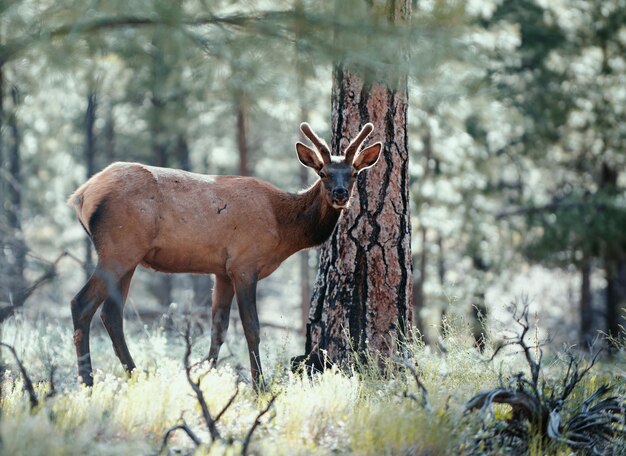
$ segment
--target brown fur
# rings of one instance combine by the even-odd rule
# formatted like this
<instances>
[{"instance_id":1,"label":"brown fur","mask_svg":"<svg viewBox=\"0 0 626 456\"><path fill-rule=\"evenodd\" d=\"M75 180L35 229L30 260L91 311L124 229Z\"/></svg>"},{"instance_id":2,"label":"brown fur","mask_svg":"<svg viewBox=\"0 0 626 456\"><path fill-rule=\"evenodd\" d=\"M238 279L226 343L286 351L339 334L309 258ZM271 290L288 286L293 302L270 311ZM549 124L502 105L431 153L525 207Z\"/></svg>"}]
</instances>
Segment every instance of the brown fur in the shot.
<instances>
[{"instance_id":1,"label":"brown fur","mask_svg":"<svg viewBox=\"0 0 626 456\"><path fill-rule=\"evenodd\" d=\"M95 175L79 188L67 201L75 208L79 219L93 238L101 262L115 262L120 269L129 270L139 264L166 272L212 273L230 275L241 270L255 272L260 279L270 274L287 257L299 250L321 244L330 234L340 213L323 199L320 181L302 193L293 195L280 190L268 183L253 178L228 176L206 176L183 171L147 166L135 163L115 163ZM98 218L99 225L92 227L89 220L104 201L103 216Z\"/></svg>"},{"instance_id":2,"label":"brown fur","mask_svg":"<svg viewBox=\"0 0 626 456\"><path fill-rule=\"evenodd\" d=\"M348 199L357 172L373 165L379 157L380 143L363 150L352 162L335 156L331 161L327 147L304 123L302 130L310 135L318 146L317 152L300 143L295 147L300 161L317 172L322 178L301 194L291 194L280 190L270 184L251 177L211 176L133 163L114 163L91 178L71 195L67 203L74 208L81 223L92 239L98 255L98 263L94 273L72 301L72 314L79 375L87 385L93 384L89 341L90 323L98 307L104 302L101 317L110 336L117 356L129 372L135 367L123 334L123 307L135 269L139 264L164 272L214 273L216 282L212 310L213 323L209 359L216 361L228 327L232 297L236 294L241 320L248 345L253 382L257 385L261 374L259 351L259 325L256 304L256 282L269 275L288 257L297 251L320 244L330 236ZM350 147L358 149L372 127L368 124Z\"/></svg>"}]
</instances>

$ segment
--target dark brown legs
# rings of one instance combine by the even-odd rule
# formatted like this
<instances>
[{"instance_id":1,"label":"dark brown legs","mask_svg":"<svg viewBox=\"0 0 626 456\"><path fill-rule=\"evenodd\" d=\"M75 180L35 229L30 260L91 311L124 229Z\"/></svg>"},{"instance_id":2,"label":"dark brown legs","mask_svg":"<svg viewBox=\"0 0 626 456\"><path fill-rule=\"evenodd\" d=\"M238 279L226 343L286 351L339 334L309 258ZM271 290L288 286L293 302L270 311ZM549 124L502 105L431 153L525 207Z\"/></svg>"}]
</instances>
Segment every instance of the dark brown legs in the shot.
<instances>
[{"instance_id":1,"label":"dark brown legs","mask_svg":"<svg viewBox=\"0 0 626 456\"><path fill-rule=\"evenodd\" d=\"M224 341L228 329L232 299L234 295L234 291L232 283L228 277L216 276L212 307L212 319L211 342L209 353L209 360L215 362L217 361L220 349Z\"/></svg>"},{"instance_id":2,"label":"dark brown legs","mask_svg":"<svg viewBox=\"0 0 626 456\"><path fill-rule=\"evenodd\" d=\"M123 309L127 297L130 284L134 271L134 269L125 274L119 281L115 288L111 290L110 294L105 301L101 313L101 319L111 339L114 350L125 369L130 374L135 368L135 364L131 356L126 343L123 328Z\"/></svg>"},{"instance_id":3,"label":"dark brown legs","mask_svg":"<svg viewBox=\"0 0 626 456\"><path fill-rule=\"evenodd\" d=\"M134 270L127 273L122 277L99 266L85 285L72 301L71 305L74 330L74 341L77 357L79 379L86 385L93 386L93 381L89 339L91 321L99 306L105 301L102 313L102 319L112 340L114 348L122 363L129 372L135 367L125 342L123 331L122 309Z\"/></svg>"},{"instance_id":4,"label":"dark brown legs","mask_svg":"<svg viewBox=\"0 0 626 456\"><path fill-rule=\"evenodd\" d=\"M90 387L93 383L89 341L90 323L97 309L105 298L107 286L102 272L97 268L88 281L72 301L71 306L72 316L74 328L74 341L77 357L79 380Z\"/></svg>"},{"instance_id":5,"label":"dark brown legs","mask_svg":"<svg viewBox=\"0 0 626 456\"><path fill-rule=\"evenodd\" d=\"M123 331L123 310L134 269L120 275L109 271L99 266L83 288L72 301L72 315L74 327L74 341L78 363L78 374L82 382L89 386L93 385L92 367L90 354L89 337L91 321L99 306L104 302L101 317L111 339L115 352L125 369L130 373L136 367L129 352ZM220 349L224 341L229 324L230 310L233 297L236 293L240 315L249 351L251 376L254 387L261 388L262 369L259 354L260 329L256 305L256 274L236 274L233 286L233 280L224 276L216 278L212 311L212 330L209 360L217 361Z\"/></svg>"},{"instance_id":6,"label":"dark brown legs","mask_svg":"<svg viewBox=\"0 0 626 456\"><path fill-rule=\"evenodd\" d=\"M225 277L216 276L212 312L212 326L211 345L209 353L209 360L217 361L221 345L225 338L229 323L230 309L233 296L236 293L240 316L249 350L250 366L253 385L257 388L262 386L260 382L262 374L261 364L259 354L259 323L256 305L256 288L257 280L255 274L238 273L232 275L232 279Z\"/></svg>"},{"instance_id":7,"label":"dark brown legs","mask_svg":"<svg viewBox=\"0 0 626 456\"><path fill-rule=\"evenodd\" d=\"M235 283L235 289L241 320L249 351L250 367L253 386L258 389L263 387L262 380L262 371L259 353L260 329L256 304L256 290L257 280L255 275L239 274Z\"/></svg>"}]
</instances>

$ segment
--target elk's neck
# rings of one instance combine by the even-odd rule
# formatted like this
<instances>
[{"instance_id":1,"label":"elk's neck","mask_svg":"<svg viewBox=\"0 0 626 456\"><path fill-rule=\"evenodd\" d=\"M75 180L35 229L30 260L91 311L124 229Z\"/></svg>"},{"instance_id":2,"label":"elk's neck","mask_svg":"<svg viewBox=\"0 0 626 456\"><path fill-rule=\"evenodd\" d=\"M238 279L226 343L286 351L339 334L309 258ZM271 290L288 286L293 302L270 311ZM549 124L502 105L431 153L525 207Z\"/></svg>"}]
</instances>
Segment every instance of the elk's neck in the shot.
<instances>
[{"instance_id":1,"label":"elk's neck","mask_svg":"<svg viewBox=\"0 0 626 456\"><path fill-rule=\"evenodd\" d=\"M280 201L276 208L276 215L281 227L282 237L293 252L319 245L326 241L332 233L341 213L340 209L335 208L327 202L323 194L322 184L320 180L300 194L290 194Z\"/></svg>"}]
</instances>

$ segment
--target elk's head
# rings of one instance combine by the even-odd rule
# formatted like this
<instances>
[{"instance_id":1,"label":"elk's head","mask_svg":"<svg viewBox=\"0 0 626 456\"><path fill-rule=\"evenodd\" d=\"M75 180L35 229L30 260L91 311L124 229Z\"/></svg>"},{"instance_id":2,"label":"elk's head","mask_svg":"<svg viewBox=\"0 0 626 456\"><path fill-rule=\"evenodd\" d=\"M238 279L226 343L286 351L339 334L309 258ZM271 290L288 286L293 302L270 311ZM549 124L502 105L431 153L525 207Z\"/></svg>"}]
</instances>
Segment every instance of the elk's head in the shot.
<instances>
[{"instance_id":1,"label":"elk's head","mask_svg":"<svg viewBox=\"0 0 626 456\"><path fill-rule=\"evenodd\" d=\"M370 122L366 124L343 152L340 156L331 156L330 151L326 143L315 134L307 123L303 123L299 126L304 135L311 140L317 151L301 143L296 143L296 149L299 160L305 166L314 169L321 179L327 201L335 208L342 209L347 206L355 180L359 172L372 166L377 162L383 145L379 142L365 148L361 149L361 145L374 128Z\"/></svg>"}]
</instances>

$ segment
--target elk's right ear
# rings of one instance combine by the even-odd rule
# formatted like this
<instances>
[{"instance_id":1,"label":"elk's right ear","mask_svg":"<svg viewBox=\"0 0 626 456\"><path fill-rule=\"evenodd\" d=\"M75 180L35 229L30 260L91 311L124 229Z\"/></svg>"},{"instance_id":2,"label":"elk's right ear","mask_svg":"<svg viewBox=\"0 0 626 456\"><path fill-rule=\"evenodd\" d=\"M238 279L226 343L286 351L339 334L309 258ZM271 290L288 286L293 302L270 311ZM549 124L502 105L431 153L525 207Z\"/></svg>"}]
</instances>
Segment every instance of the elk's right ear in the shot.
<instances>
[{"instance_id":1,"label":"elk's right ear","mask_svg":"<svg viewBox=\"0 0 626 456\"><path fill-rule=\"evenodd\" d=\"M324 165L318 153L312 149L300 142L296 142L296 151L300 162L305 166L313 169L316 171L320 171Z\"/></svg>"},{"instance_id":2,"label":"elk's right ear","mask_svg":"<svg viewBox=\"0 0 626 456\"><path fill-rule=\"evenodd\" d=\"M358 153L354 159L353 164L354 168L358 171L372 167L378 160L381 154L382 147L382 143L378 142L373 145L366 148L358 152Z\"/></svg>"}]
</instances>

